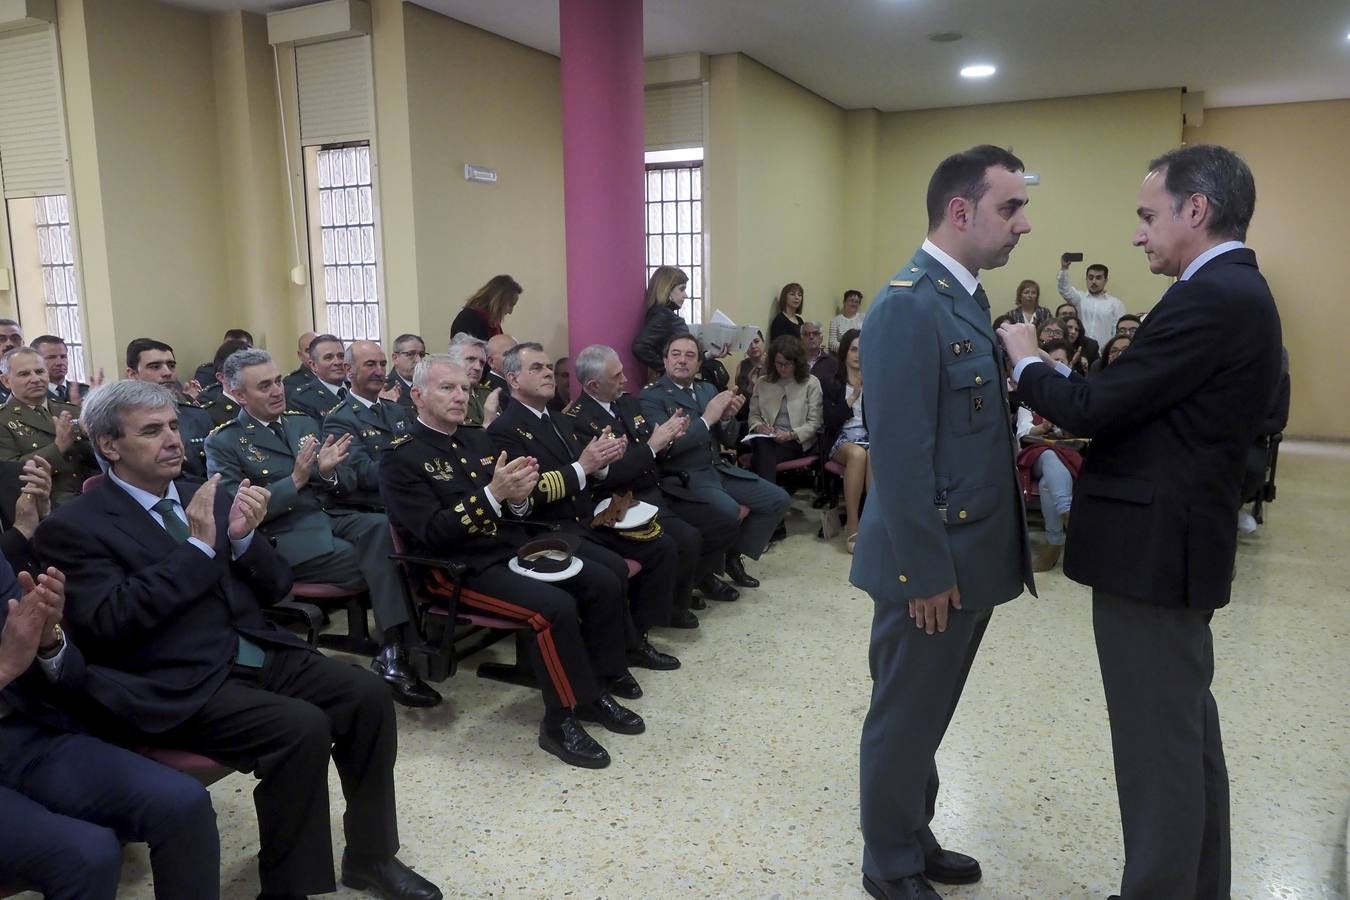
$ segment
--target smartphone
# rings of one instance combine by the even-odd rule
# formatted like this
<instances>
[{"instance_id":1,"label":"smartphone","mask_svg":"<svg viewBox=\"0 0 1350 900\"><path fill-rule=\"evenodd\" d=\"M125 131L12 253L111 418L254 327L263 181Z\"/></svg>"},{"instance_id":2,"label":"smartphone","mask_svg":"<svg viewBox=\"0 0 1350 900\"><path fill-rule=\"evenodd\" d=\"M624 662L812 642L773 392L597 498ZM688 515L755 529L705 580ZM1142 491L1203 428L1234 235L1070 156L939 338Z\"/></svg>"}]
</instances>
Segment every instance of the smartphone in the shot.
<instances>
[{"instance_id":1,"label":"smartphone","mask_svg":"<svg viewBox=\"0 0 1350 900\"><path fill-rule=\"evenodd\" d=\"M1084 254L1081 252L1067 252L1062 255L1062 260L1065 262L1082 262L1084 258Z\"/></svg>"}]
</instances>

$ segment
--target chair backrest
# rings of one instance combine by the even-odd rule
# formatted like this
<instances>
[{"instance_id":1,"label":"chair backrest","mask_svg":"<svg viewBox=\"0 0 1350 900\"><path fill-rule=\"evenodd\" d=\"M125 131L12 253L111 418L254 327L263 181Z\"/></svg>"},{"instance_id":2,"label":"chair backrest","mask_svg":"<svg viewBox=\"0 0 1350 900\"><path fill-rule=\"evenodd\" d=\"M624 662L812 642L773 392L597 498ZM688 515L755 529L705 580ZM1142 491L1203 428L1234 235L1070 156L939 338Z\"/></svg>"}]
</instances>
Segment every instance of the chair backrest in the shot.
<instances>
[{"instance_id":1,"label":"chair backrest","mask_svg":"<svg viewBox=\"0 0 1350 900\"><path fill-rule=\"evenodd\" d=\"M91 475L84 480L81 487L81 493L87 492L102 483L105 479L105 475L101 473Z\"/></svg>"}]
</instances>

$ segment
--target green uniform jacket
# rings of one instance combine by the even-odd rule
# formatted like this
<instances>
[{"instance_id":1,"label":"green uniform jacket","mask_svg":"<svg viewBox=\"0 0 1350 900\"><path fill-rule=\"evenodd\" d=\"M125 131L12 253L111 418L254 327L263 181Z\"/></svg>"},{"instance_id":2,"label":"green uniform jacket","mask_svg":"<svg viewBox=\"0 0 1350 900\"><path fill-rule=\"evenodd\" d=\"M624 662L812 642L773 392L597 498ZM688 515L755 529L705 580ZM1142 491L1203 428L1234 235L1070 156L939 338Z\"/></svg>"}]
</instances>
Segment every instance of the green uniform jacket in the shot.
<instances>
[{"instance_id":1,"label":"green uniform jacket","mask_svg":"<svg viewBox=\"0 0 1350 900\"><path fill-rule=\"evenodd\" d=\"M344 505L379 511L384 510L379 491L379 466L382 453L408 434L408 417L404 409L395 402L377 399L370 407L357 398L350 396L325 416L323 423L324 435L340 436L346 434L353 435L350 453L345 465L351 472L355 487L352 493L344 499Z\"/></svg>"},{"instance_id":2,"label":"green uniform jacket","mask_svg":"<svg viewBox=\"0 0 1350 900\"><path fill-rule=\"evenodd\" d=\"M350 493L354 485L350 469L344 465L337 468L331 481L321 479L316 465L306 485L298 490L291 478L297 451L304 438L311 436L322 441L318 424L308 416L288 411L280 417L286 438L284 443L267 427L244 411L236 419L215 429L206 441L207 473L222 475L222 489L235 493L242 479L267 487L271 492L267 513L261 527L262 532L275 540L278 550L293 566L336 550L328 515L344 512L335 508L339 499Z\"/></svg>"},{"instance_id":3,"label":"green uniform jacket","mask_svg":"<svg viewBox=\"0 0 1350 900\"><path fill-rule=\"evenodd\" d=\"M45 458L53 467L52 501L58 504L80 493L85 479L100 472L92 447L82 430L76 429L74 442L69 450L63 453L56 447L54 418L67 411L77 420L81 407L49 399L45 408L36 408L12 399L0 409L0 460L23 460L37 456Z\"/></svg>"},{"instance_id":4,"label":"green uniform jacket","mask_svg":"<svg viewBox=\"0 0 1350 900\"><path fill-rule=\"evenodd\" d=\"M861 348L873 482L863 514L850 581L880 602L930 597L957 585L963 608L988 608L1021 595L1024 585L1034 593L1022 500L1014 466L1016 446L1006 402L1006 383L998 361L988 306L966 292L956 277L921 249L875 299L864 322Z\"/></svg>"}]
</instances>

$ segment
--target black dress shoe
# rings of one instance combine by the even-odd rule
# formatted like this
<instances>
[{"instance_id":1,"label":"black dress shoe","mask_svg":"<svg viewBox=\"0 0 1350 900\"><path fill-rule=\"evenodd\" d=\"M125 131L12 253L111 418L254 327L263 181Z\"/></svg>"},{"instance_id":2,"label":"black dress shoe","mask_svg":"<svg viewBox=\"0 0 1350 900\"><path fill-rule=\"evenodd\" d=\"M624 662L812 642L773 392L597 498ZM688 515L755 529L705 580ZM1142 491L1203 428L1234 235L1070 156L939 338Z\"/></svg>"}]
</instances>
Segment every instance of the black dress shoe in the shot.
<instances>
[{"instance_id":1,"label":"black dress shoe","mask_svg":"<svg viewBox=\"0 0 1350 900\"><path fill-rule=\"evenodd\" d=\"M890 880L874 879L864 873L863 880L864 889L870 896L879 900L941 900L941 896L923 875L912 875Z\"/></svg>"},{"instance_id":2,"label":"black dress shoe","mask_svg":"<svg viewBox=\"0 0 1350 900\"><path fill-rule=\"evenodd\" d=\"M690 606L691 610L700 611L707 609L707 604L702 596L695 594L691 599Z\"/></svg>"},{"instance_id":3,"label":"black dress shoe","mask_svg":"<svg viewBox=\"0 0 1350 900\"><path fill-rule=\"evenodd\" d=\"M608 692L615 696L632 700L641 698L643 694L642 688L632 674L630 672L609 681Z\"/></svg>"},{"instance_id":4,"label":"black dress shoe","mask_svg":"<svg viewBox=\"0 0 1350 900\"><path fill-rule=\"evenodd\" d=\"M930 880L945 884L957 885L977 883L982 877L980 865L973 857L953 851L940 848L925 856L924 875Z\"/></svg>"},{"instance_id":5,"label":"black dress shoe","mask_svg":"<svg viewBox=\"0 0 1350 900\"><path fill-rule=\"evenodd\" d=\"M783 540L787 537L787 531L785 521L781 521L775 529L770 538L770 544Z\"/></svg>"},{"instance_id":6,"label":"black dress shoe","mask_svg":"<svg viewBox=\"0 0 1350 900\"><path fill-rule=\"evenodd\" d=\"M732 582L737 586L749 588L756 588L760 587L760 582L746 573L741 557L737 555L728 555L726 562L726 572Z\"/></svg>"},{"instance_id":7,"label":"black dress shoe","mask_svg":"<svg viewBox=\"0 0 1350 900\"><path fill-rule=\"evenodd\" d=\"M576 706L575 715L585 721L598 723L611 732L623 734L639 734L645 731L645 724L641 716L617 703L611 694L604 693L593 703Z\"/></svg>"},{"instance_id":8,"label":"black dress shoe","mask_svg":"<svg viewBox=\"0 0 1350 900\"><path fill-rule=\"evenodd\" d=\"M389 684L395 701L405 706L417 708L433 707L443 701L441 695L422 680L413 670L405 658L401 645L391 642L383 647L378 655L372 660L371 669Z\"/></svg>"},{"instance_id":9,"label":"black dress shoe","mask_svg":"<svg viewBox=\"0 0 1350 900\"><path fill-rule=\"evenodd\" d=\"M709 576L706 580L698 585L699 591L709 598L720 601L729 602L737 600L740 596L738 591L730 585L724 582L715 576Z\"/></svg>"},{"instance_id":10,"label":"black dress shoe","mask_svg":"<svg viewBox=\"0 0 1350 900\"><path fill-rule=\"evenodd\" d=\"M695 629L699 627L699 619L693 612L687 609L673 610L668 627L684 629Z\"/></svg>"},{"instance_id":11,"label":"black dress shoe","mask_svg":"<svg viewBox=\"0 0 1350 900\"><path fill-rule=\"evenodd\" d=\"M627 656L629 665L648 669L666 671L680 668L680 662L676 657L656 650L644 634L638 647L628 651Z\"/></svg>"},{"instance_id":12,"label":"black dress shoe","mask_svg":"<svg viewBox=\"0 0 1350 900\"><path fill-rule=\"evenodd\" d=\"M607 767L611 760L606 750L586 732L577 716L570 711L562 711L554 722L552 713L541 722L538 742L540 747L570 765L584 768L599 769Z\"/></svg>"},{"instance_id":13,"label":"black dress shoe","mask_svg":"<svg viewBox=\"0 0 1350 900\"><path fill-rule=\"evenodd\" d=\"M367 892L384 900L442 900L443 895L440 889L394 857L378 862L365 862L354 859L349 853L343 852L341 882L346 887Z\"/></svg>"}]
</instances>

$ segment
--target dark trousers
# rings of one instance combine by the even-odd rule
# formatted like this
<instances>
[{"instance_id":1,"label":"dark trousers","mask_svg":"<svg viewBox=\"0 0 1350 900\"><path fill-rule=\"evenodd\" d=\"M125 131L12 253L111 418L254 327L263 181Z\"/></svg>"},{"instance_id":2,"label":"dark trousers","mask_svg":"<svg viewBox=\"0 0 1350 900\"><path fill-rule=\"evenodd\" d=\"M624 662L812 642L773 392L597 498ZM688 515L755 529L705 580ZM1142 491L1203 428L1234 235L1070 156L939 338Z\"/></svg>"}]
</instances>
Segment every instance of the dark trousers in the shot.
<instances>
[{"instance_id":1,"label":"dark trousers","mask_svg":"<svg viewBox=\"0 0 1350 900\"><path fill-rule=\"evenodd\" d=\"M688 525L698 537L700 544L697 562L692 568L692 583L696 585L702 582L708 577L723 571L726 554L736 543L740 530L740 523L737 516L712 503L698 502L665 496L660 503L669 513L661 517L663 523L673 516ZM679 593L678 588L675 603L677 608L688 609L690 597ZM681 556L681 567L686 566Z\"/></svg>"},{"instance_id":2,"label":"dark trousers","mask_svg":"<svg viewBox=\"0 0 1350 900\"><path fill-rule=\"evenodd\" d=\"M1230 896L1229 789L1216 704L1210 689L1214 668L1210 610L1158 607L1093 592L1094 628L1109 717L1126 856L1121 892L1123 900L1178 898L1212 900Z\"/></svg>"},{"instance_id":3,"label":"dark trousers","mask_svg":"<svg viewBox=\"0 0 1350 900\"><path fill-rule=\"evenodd\" d=\"M148 843L157 900L212 900L219 896L219 843L210 794L194 779L140 755L89 736L54 732L14 714L0 721L0 886L38 890L49 900L111 900L116 896L122 857L121 842Z\"/></svg>"},{"instance_id":4,"label":"dark trousers","mask_svg":"<svg viewBox=\"0 0 1350 900\"><path fill-rule=\"evenodd\" d=\"M352 511L327 516L334 536L335 551L292 566L296 580L332 583L348 589L367 589L370 593L371 603L377 626L381 633L410 621L409 602L395 563L389 557L393 552L387 517L381 513Z\"/></svg>"},{"instance_id":5,"label":"dark trousers","mask_svg":"<svg viewBox=\"0 0 1350 900\"><path fill-rule=\"evenodd\" d=\"M800 442L795 439L781 443L771 438L751 440L752 461L750 468L761 478L771 483L777 483L776 467L779 463L805 456L806 453Z\"/></svg>"},{"instance_id":6,"label":"dark trousers","mask_svg":"<svg viewBox=\"0 0 1350 900\"><path fill-rule=\"evenodd\" d=\"M379 860L394 856L398 849L393 771L398 743L392 699L383 680L365 670L304 649L270 648L261 670L235 666L226 681L199 712L180 726L153 738L156 743L200 753L260 779L254 791L260 840L259 867L261 890L268 893L319 894L335 890L328 798L328 765L330 756L338 771L347 807L343 822L347 852L360 859Z\"/></svg>"},{"instance_id":7,"label":"dark trousers","mask_svg":"<svg viewBox=\"0 0 1350 900\"><path fill-rule=\"evenodd\" d=\"M870 707L862 731L860 762L861 823L864 840L863 872L875 879L888 880L923 872L925 855L940 847L930 829L940 784L935 757L960 698L966 680L992 614L992 609L950 609L947 630L930 635L916 627L904 602L876 602L869 655L873 687Z\"/></svg>"},{"instance_id":8,"label":"dark trousers","mask_svg":"<svg viewBox=\"0 0 1350 900\"><path fill-rule=\"evenodd\" d=\"M595 701L602 690L597 678L615 678L627 672L626 654L628 627L622 583L608 567L584 562L581 570L568 580L551 584L512 572L505 562L494 564L484 571L466 576L465 587L482 596L461 596L461 603L488 614L530 624L536 636L530 650L530 662L548 708L570 708Z\"/></svg>"},{"instance_id":9,"label":"dark trousers","mask_svg":"<svg viewBox=\"0 0 1350 900\"><path fill-rule=\"evenodd\" d=\"M584 533L589 542L610 551L609 556L617 558L626 575L627 569L624 559L633 559L642 565L642 570L628 585L633 626L638 635L644 635L652 626L666 626L669 622L674 605L675 591L680 568L679 545L675 538L665 532L653 540L640 541L623 537L622 532L609 528L591 528ZM596 562L603 562L613 569L614 560L597 558Z\"/></svg>"}]
</instances>

